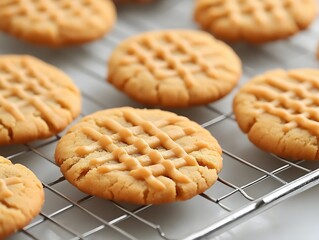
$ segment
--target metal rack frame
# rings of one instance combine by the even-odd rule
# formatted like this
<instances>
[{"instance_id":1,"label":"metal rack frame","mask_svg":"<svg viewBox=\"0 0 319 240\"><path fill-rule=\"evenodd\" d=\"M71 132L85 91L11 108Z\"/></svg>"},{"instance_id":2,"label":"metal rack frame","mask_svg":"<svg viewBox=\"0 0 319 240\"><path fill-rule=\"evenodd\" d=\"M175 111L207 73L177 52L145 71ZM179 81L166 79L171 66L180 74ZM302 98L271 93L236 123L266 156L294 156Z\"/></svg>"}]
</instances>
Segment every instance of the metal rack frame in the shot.
<instances>
[{"instance_id":1,"label":"metal rack frame","mask_svg":"<svg viewBox=\"0 0 319 240\"><path fill-rule=\"evenodd\" d=\"M0 147L0 153L14 162L26 163L23 159L38 158L42 160L27 163L33 171L40 173L44 165L55 170L52 178L50 174L41 178L47 195L57 198L64 202L63 206L51 211L41 211L38 217L27 226L9 239L18 239L22 236L27 239L41 239L44 230L45 239L99 239L98 234L107 237L110 231L110 239L139 239L129 226L132 222L138 224L151 231L155 239L198 239L212 234L216 235L237 224L281 202L290 197L319 183L319 164L302 161L293 162L274 156L266 155L274 164L270 167L262 165L238 154L229 147L223 147L224 158L247 171L253 171L254 178L240 185L236 180L229 180L228 177L234 174L232 167L229 171L225 166L218 180L216 190L208 191L202 194L198 198L217 207L223 214L214 216L209 223L202 222L202 226L183 236L170 236L154 218L144 217L143 213L159 207L150 205L144 206L128 206L112 201L103 200L106 207L120 213L110 219L102 216L84 204L93 201L101 201L93 196L77 193L74 198L57 187L66 181L61 174L55 174L57 167L54 162L52 151L63 132L52 138L24 145L7 148ZM51 61L56 65L56 57L63 53L63 60L59 59L61 68L70 74L82 91L84 108L80 118L95 110L112 107L116 107L118 103L110 103L101 98L101 94L96 95L92 93L106 87L104 74L97 70L105 68L106 57L101 56L101 49L107 50L108 54L115 45L122 39L132 34L151 29L167 28L172 26L156 20L160 13L165 11L168 16L184 12L183 8L192 6L192 0L174 1L164 0L154 5L159 9L155 11L151 6L145 6L138 9L131 7L121 9L119 13L119 26L108 36L94 44L67 50L41 50L0 34L0 40L9 46L5 49L0 49L0 53L29 53ZM247 52L241 55L245 51L257 51L259 56L264 55L260 60L269 62L268 69L277 64L282 67L290 67L299 66L297 59L292 58L285 62L268 50L274 48L285 49L293 55L297 52L303 52L302 58L311 60L302 63L312 66L317 64L311 57L313 53L308 49L311 45L303 46L302 40L312 41L317 32L316 28L319 24L317 20L309 30L297 37L264 47L259 46L233 45L234 48L243 59L244 65L244 76L239 85L255 74L264 71L264 65L255 68L254 63L245 58ZM201 121L201 125L214 133L219 126L234 125L236 124L229 107L232 97L231 95L218 102L182 113L197 121L196 111L200 111L208 115L205 120ZM66 224L60 216L74 209L90 218L95 225L81 232L71 224ZM271 179L270 190L261 194L255 194L249 190L266 182ZM187 13L188 9L178 22L177 27L194 27ZM266 156L263 152L256 150L255 159ZM188 200L191 206L198 207L197 200ZM240 197L244 202L233 206L232 202L236 202ZM88 76L92 81L89 88L85 80ZM46 231L47 225L59 230ZM45 207L50 209L52 203L45 202ZM119 93L115 93L117 98L126 98ZM123 101L136 106L128 98ZM217 138L223 145L227 140ZM243 175L241 172L237 172L239 180ZM111 86L106 90L116 92ZM144 12L148 12L146 16L138 15ZM86 61L81 61L81 56L85 56ZM251 143L248 148L254 148ZM154 20L149 16L155 16Z\"/></svg>"}]
</instances>

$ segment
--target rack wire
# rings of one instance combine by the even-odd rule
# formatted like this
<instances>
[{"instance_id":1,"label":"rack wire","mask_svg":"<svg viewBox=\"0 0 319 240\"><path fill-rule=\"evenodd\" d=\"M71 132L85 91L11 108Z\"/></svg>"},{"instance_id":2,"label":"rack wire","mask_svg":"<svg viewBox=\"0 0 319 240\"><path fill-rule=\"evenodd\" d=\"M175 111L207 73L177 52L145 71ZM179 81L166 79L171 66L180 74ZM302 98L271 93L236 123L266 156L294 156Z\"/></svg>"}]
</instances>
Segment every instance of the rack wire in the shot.
<instances>
[{"instance_id":1,"label":"rack wire","mask_svg":"<svg viewBox=\"0 0 319 240\"><path fill-rule=\"evenodd\" d=\"M312 186L319 182L319 163L303 161L293 162L263 152L252 145L238 128L232 114L231 105L233 95L244 82L251 77L268 69L279 68L318 67L314 54L316 48L319 22L318 20L309 29L289 39L260 46L251 46L243 44L232 45L243 61L244 74L237 88L230 94L218 102L206 106L183 109L168 109L179 114L184 115L197 122L210 131L218 140L223 148L224 167L215 185L204 193L188 201L169 204L140 206L114 202L87 195L79 191L64 179L58 167L54 162L54 152L56 144L65 131L52 138L21 145L0 147L0 154L10 159L15 163L22 163L31 169L43 183L46 196L45 204L40 214L26 227L8 239L186 239L198 239L210 235L216 235L235 225ZM54 49L40 48L22 42L0 33L0 54L30 54L38 57L59 67L69 74L82 91L83 109L80 117L102 109L121 106L146 107L135 102L105 83L106 63L109 55L118 42L129 36L143 31L167 28L197 28L192 19L193 0L162 0L153 5L120 7L118 11L118 23L111 34L94 43L67 49Z\"/></svg>"}]
</instances>

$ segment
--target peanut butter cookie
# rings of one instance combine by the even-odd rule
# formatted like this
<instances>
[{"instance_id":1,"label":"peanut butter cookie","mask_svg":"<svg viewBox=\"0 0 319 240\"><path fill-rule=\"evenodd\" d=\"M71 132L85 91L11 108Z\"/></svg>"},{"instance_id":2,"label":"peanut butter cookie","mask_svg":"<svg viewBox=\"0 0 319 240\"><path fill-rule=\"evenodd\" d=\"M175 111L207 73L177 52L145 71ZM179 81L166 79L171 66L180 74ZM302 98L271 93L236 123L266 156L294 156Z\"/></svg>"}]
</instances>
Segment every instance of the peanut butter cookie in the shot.
<instances>
[{"instance_id":1,"label":"peanut butter cookie","mask_svg":"<svg viewBox=\"0 0 319 240\"><path fill-rule=\"evenodd\" d=\"M0 156L0 239L2 239L27 225L40 211L44 202L44 191L41 183L33 173L27 168L19 164L13 164L8 160Z\"/></svg>"},{"instance_id":2,"label":"peanut butter cookie","mask_svg":"<svg viewBox=\"0 0 319 240\"><path fill-rule=\"evenodd\" d=\"M27 143L27 142L52 136L63 130L67 125L79 115L81 107L81 99L80 92L68 76L56 68L33 57L20 55L4 55L0 57L0 145L8 144Z\"/></svg>"},{"instance_id":3,"label":"peanut butter cookie","mask_svg":"<svg viewBox=\"0 0 319 240\"><path fill-rule=\"evenodd\" d=\"M109 31L115 22L116 16L115 8L113 2L109 0L45 0L6 0L0 2L0 30L32 43L41 44L51 46L63 46L88 42L102 37L105 33Z\"/></svg>"},{"instance_id":4,"label":"peanut butter cookie","mask_svg":"<svg viewBox=\"0 0 319 240\"><path fill-rule=\"evenodd\" d=\"M183 107L208 103L220 99L232 90L240 78L241 74L241 61L231 48L222 42L217 40L205 32L192 30L163 30L165 31L149 32L134 36L122 42L114 51L109 60L109 66L108 81L137 101L150 105L160 105L170 107Z\"/></svg>"},{"instance_id":5,"label":"peanut butter cookie","mask_svg":"<svg viewBox=\"0 0 319 240\"><path fill-rule=\"evenodd\" d=\"M254 43L260 43L285 38L294 34L307 27L313 21L316 16L317 10L316 0L237 0L196 0L196 5L194 13L195 20L206 30L210 32L215 36L219 38L231 41L246 41Z\"/></svg>"},{"instance_id":6,"label":"peanut butter cookie","mask_svg":"<svg viewBox=\"0 0 319 240\"><path fill-rule=\"evenodd\" d=\"M319 71L312 69L298 69L289 71L279 70L271 71L256 77L241 88L235 97L233 104L235 116L238 123L243 132L247 133L250 141L260 148L284 158L295 160L319 160L318 142L319 136Z\"/></svg>"},{"instance_id":7,"label":"peanut butter cookie","mask_svg":"<svg viewBox=\"0 0 319 240\"><path fill-rule=\"evenodd\" d=\"M59 140L55 154L55 159L66 179L81 190L89 194L117 201L123 201L138 204L157 204L188 199L206 190L216 181L218 173L222 167L221 147L212 135L196 123L188 119L169 112L158 110L136 109L125 107L100 111L88 116L72 127L68 133Z\"/></svg>"}]
</instances>

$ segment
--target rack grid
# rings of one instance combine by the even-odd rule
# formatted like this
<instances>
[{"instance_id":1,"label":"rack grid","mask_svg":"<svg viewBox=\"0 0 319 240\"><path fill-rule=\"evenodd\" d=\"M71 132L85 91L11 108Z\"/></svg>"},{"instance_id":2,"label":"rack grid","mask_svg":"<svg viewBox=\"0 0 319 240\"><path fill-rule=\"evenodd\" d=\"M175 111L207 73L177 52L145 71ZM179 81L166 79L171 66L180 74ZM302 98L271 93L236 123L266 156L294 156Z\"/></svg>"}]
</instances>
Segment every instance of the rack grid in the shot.
<instances>
[{"instance_id":1,"label":"rack grid","mask_svg":"<svg viewBox=\"0 0 319 240\"><path fill-rule=\"evenodd\" d=\"M319 30L319 23L317 19L309 29L289 39L258 46L235 44L231 45L242 59L244 74L237 87L227 96L218 102L203 106L184 109L167 109L179 114L184 115L197 122L210 131L218 140L223 148L224 167L215 185L202 194L187 201L161 205L140 206L105 200L84 194L67 182L54 162L54 152L56 144L65 131L52 138L33 142L29 144L0 147L0 155L7 157L15 163L20 163L30 168L43 183L46 199L41 213L26 227L9 238L14 239L195 239L218 234L226 229L243 221L302 191L319 183L319 162L310 162L304 161L292 162L263 152L250 143L247 138L239 129L233 117L231 105L234 94L243 83L253 76L269 69L280 68L319 67L315 57L315 52ZM0 34L0 54L31 54L59 67L69 74L82 91L83 109L80 118L101 109L124 106L146 107L135 102L116 90L105 82L107 58L118 42L134 34L150 30L173 28L197 28L192 19L193 0L162 0L148 6L119 6L118 11L118 21L112 33L93 43L72 48L52 49L37 47L14 39L4 34Z\"/></svg>"}]
</instances>

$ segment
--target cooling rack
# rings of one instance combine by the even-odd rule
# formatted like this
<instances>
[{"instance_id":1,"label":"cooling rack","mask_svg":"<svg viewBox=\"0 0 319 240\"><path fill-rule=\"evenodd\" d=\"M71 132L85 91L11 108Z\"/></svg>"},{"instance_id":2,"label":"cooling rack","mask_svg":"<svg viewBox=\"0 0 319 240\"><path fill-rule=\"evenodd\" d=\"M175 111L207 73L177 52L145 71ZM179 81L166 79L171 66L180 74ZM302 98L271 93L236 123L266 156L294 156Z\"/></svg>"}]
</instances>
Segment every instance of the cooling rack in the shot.
<instances>
[{"instance_id":1,"label":"cooling rack","mask_svg":"<svg viewBox=\"0 0 319 240\"><path fill-rule=\"evenodd\" d=\"M40 214L26 227L8 239L188 239L210 238L276 204L318 183L319 175L319 163L303 161L291 162L261 151L251 144L237 126L232 114L231 106L233 95L246 80L257 74L273 68L319 67L315 57L315 51L317 43L319 21L315 21L309 29L289 39L259 46L240 44L231 45L242 59L244 73L238 87L230 94L218 102L209 105L184 109L168 109L179 114L184 115L197 122L210 131L218 140L223 148L224 167L215 185L204 193L188 201L162 205L139 206L104 200L96 197L89 196L77 190L65 180L54 162L54 151L57 142L64 132L49 139L33 142L29 144L0 147L0 154L10 159L15 163L20 163L30 168L42 181L46 196L45 204ZM72 77L81 90L83 98L83 109L80 117L102 109L124 106L146 107L135 102L116 90L105 82L107 59L115 45L124 38L143 31L168 28L197 28L192 19L193 0L162 0L147 6L123 6L118 8L118 21L112 33L97 42L73 48L51 49L33 46L0 33L0 54L32 54L62 69Z\"/></svg>"}]
</instances>

